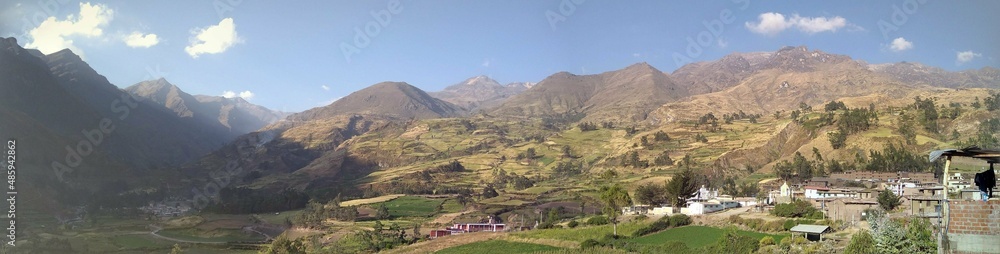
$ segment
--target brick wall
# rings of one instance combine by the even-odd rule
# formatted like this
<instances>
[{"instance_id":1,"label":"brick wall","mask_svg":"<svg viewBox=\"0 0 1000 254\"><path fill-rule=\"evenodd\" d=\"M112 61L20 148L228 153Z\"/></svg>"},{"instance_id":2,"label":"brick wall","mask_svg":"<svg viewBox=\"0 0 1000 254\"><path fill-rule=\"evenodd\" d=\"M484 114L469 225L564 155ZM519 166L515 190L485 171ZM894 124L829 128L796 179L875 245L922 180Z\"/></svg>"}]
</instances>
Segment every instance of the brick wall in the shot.
<instances>
[{"instance_id":1,"label":"brick wall","mask_svg":"<svg viewBox=\"0 0 1000 254\"><path fill-rule=\"evenodd\" d=\"M949 205L949 228L948 232L949 248L951 253L1000 253L1000 200L993 199L987 202L971 200L950 200Z\"/></svg>"}]
</instances>

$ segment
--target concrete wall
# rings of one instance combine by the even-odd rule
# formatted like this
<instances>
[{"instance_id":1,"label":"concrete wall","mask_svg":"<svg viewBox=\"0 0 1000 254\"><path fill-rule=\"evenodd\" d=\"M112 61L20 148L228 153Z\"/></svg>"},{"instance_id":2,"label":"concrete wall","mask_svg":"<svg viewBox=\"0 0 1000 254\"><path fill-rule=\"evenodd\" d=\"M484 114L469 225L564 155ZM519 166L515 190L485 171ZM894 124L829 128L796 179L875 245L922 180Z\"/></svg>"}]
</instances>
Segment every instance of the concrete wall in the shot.
<instances>
[{"instance_id":1,"label":"concrete wall","mask_svg":"<svg viewBox=\"0 0 1000 254\"><path fill-rule=\"evenodd\" d=\"M987 202L968 200L950 200L949 205L949 224L948 237L950 253L1000 253L1000 200L991 200Z\"/></svg>"}]
</instances>

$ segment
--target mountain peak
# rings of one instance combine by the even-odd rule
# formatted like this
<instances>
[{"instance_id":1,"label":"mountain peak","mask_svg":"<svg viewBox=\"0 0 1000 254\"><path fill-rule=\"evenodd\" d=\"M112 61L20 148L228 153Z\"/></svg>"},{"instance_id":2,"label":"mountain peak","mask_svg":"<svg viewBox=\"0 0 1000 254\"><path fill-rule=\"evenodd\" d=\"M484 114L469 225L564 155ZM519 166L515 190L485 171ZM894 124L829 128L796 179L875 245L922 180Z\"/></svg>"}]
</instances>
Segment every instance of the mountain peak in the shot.
<instances>
[{"instance_id":1,"label":"mountain peak","mask_svg":"<svg viewBox=\"0 0 1000 254\"><path fill-rule=\"evenodd\" d=\"M467 79L464 83L468 85L490 84L498 84L498 82L489 77L485 75L481 75Z\"/></svg>"},{"instance_id":2,"label":"mountain peak","mask_svg":"<svg viewBox=\"0 0 1000 254\"><path fill-rule=\"evenodd\" d=\"M326 106L315 108L289 116L288 119L295 120L310 120L328 118L340 115L363 114L386 116L404 119L414 118L419 119L450 117L462 115L462 110L454 105L436 98L432 97L420 89L404 82L381 82L350 94Z\"/></svg>"}]
</instances>

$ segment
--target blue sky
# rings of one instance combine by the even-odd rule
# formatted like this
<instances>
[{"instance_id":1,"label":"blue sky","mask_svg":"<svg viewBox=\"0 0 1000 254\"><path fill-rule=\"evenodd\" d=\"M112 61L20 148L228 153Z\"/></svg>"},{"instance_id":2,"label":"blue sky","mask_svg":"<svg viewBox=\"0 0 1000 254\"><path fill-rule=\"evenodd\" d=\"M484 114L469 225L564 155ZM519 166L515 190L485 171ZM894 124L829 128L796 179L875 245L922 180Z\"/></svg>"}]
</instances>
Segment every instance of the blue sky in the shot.
<instances>
[{"instance_id":1,"label":"blue sky","mask_svg":"<svg viewBox=\"0 0 1000 254\"><path fill-rule=\"evenodd\" d=\"M33 0L0 2L0 37L16 37L21 45L49 51L70 47L119 88L161 75L191 94L195 94L248 96L250 101L277 110L298 111L327 104L335 99L381 81L404 81L430 92L477 75L488 75L502 83L540 80L560 70L584 75L618 69L643 61L669 73L685 62L714 60L733 52L773 51L787 45L802 45L875 63L911 61L953 70L976 69L986 66L1000 66L1000 14L1000 1L972 1L950 2L931 0L865 1L610 1L588 0L436 1L320 1L298 2L247 0L188 1L105 1ZM359 31L369 38L356 40Z\"/></svg>"}]
</instances>

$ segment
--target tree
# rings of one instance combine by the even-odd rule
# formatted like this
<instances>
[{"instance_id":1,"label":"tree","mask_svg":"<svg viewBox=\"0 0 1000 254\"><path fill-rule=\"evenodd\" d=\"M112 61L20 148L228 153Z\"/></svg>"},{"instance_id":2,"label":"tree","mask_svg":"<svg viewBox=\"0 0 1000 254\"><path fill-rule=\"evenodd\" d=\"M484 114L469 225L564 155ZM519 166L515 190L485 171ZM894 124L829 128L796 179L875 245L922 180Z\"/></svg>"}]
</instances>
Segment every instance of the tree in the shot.
<instances>
[{"instance_id":1,"label":"tree","mask_svg":"<svg viewBox=\"0 0 1000 254\"><path fill-rule=\"evenodd\" d=\"M385 203L380 203L376 208L375 218L378 220L384 220L389 218L390 217L390 213L388 209L385 205Z\"/></svg>"},{"instance_id":2,"label":"tree","mask_svg":"<svg viewBox=\"0 0 1000 254\"><path fill-rule=\"evenodd\" d=\"M674 164L674 161L670 158L669 153L668 151L665 151L662 153L654 159L654 164L658 166L669 166Z\"/></svg>"},{"instance_id":3,"label":"tree","mask_svg":"<svg viewBox=\"0 0 1000 254\"><path fill-rule=\"evenodd\" d=\"M850 242L843 252L846 254L876 254L875 242L872 236L868 230L863 229L853 235L852 236Z\"/></svg>"},{"instance_id":4,"label":"tree","mask_svg":"<svg viewBox=\"0 0 1000 254\"><path fill-rule=\"evenodd\" d=\"M654 141L661 142L668 141L672 140L671 139L668 134L662 131L662 130L655 133L654 134Z\"/></svg>"},{"instance_id":5,"label":"tree","mask_svg":"<svg viewBox=\"0 0 1000 254\"><path fill-rule=\"evenodd\" d=\"M891 211L895 208L901 204L900 197L888 190L884 190L880 192L880 193L877 199L880 207L886 211Z\"/></svg>"},{"instance_id":6,"label":"tree","mask_svg":"<svg viewBox=\"0 0 1000 254\"><path fill-rule=\"evenodd\" d=\"M302 241L288 239L283 233L282 235L276 238L267 249L261 251L261 253L272 254L291 254L306 253L306 248Z\"/></svg>"},{"instance_id":7,"label":"tree","mask_svg":"<svg viewBox=\"0 0 1000 254\"><path fill-rule=\"evenodd\" d=\"M823 158L818 148L814 147L812 149L814 158L819 161L823 161Z\"/></svg>"},{"instance_id":8,"label":"tree","mask_svg":"<svg viewBox=\"0 0 1000 254\"><path fill-rule=\"evenodd\" d=\"M528 148L525 153L525 157L528 159L534 159L536 156L536 150L533 148Z\"/></svg>"},{"instance_id":9,"label":"tree","mask_svg":"<svg viewBox=\"0 0 1000 254\"><path fill-rule=\"evenodd\" d=\"M646 136L642 136L640 140L641 142L640 141L641 146L645 147L649 147L648 135Z\"/></svg>"},{"instance_id":10,"label":"tree","mask_svg":"<svg viewBox=\"0 0 1000 254\"><path fill-rule=\"evenodd\" d=\"M844 131L840 130L828 133L828 139L833 149L838 149L842 148L846 145L846 141L847 135Z\"/></svg>"},{"instance_id":11,"label":"tree","mask_svg":"<svg viewBox=\"0 0 1000 254\"><path fill-rule=\"evenodd\" d=\"M602 210L605 215L612 221L614 229L614 235L617 236L617 218L621 213L621 208L632 204L632 201L627 191L619 184L617 184L610 186L605 186L601 188L600 197L605 206Z\"/></svg>"},{"instance_id":12,"label":"tree","mask_svg":"<svg viewBox=\"0 0 1000 254\"><path fill-rule=\"evenodd\" d=\"M667 202L664 187L660 185L652 183L647 183L638 186L635 191L635 201L641 204L654 205L662 204Z\"/></svg>"},{"instance_id":13,"label":"tree","mask_svg":"<svg viewBox=\"0 0 1000 254\"><path fill-rule=\"evenodd\" d=\"M492 185L487 185L483 190L482 195L481 195L483 199L491 198L499 196L498 192L495 189Z\"/></svg>"},{"instance_id":14,"label":"tree","mask_svg":"<svg viewBox=\"0 0 1000 254\"><path fill-rule=\"evenodd\" d=\"M667 182L665 188L666 188L667 198L673 208L676 209L684 205L689 198L693 197L698 190L698 186L696 185L694 173L690 169L686 169L680 172L675 173L673 177Z\"/></svg>"}]
</instances>

